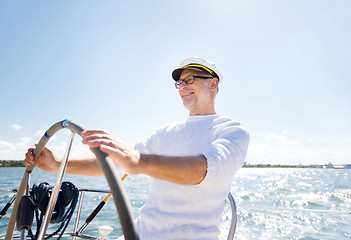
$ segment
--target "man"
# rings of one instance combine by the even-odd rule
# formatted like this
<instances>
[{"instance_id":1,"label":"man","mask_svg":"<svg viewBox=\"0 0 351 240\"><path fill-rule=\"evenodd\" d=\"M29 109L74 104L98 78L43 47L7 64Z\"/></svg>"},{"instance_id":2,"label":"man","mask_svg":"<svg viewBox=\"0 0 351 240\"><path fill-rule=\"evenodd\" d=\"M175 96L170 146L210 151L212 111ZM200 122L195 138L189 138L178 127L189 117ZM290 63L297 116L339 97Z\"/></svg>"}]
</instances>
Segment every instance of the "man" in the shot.
<instances>
[{"instance_id":1,"label":"man","mask_svg":"<svg viewBox=\"0 0 351 240\"><path fill-rule=\"evenodd\" d=\"M229 192L234 173L241 167L245 159L249 140L249 136L246 130L242 125L216 113L215 108L215 100L218 90L218 85L222 80L221 75L214 64L212 64L201 58L192 57L184 60L177 69L173 71L172 76L184 105L189 112L189 117L185 121L169 125L156 131L145 143L138 143L133 150L122 142L105 131L99 130L88 130L82 133L83 138L82 142L92 147L98 147L104 152L108 154L117 166L121 167L129 174L145 174L153 177L149 198L140 211L140 218L137 223L138 230L142 239L218 239L219 231L218 227L224 207L225 200ZM70 160L66 172L74 174L95 175L103 174L95 159L86 159L84 160ZM58 170L60 162L49 149L45 149L38 160L38 166L44 170L54 172ZM33 149L29 149L26 155L26 166L33 162Z\"/></svg>"}]
</instances>

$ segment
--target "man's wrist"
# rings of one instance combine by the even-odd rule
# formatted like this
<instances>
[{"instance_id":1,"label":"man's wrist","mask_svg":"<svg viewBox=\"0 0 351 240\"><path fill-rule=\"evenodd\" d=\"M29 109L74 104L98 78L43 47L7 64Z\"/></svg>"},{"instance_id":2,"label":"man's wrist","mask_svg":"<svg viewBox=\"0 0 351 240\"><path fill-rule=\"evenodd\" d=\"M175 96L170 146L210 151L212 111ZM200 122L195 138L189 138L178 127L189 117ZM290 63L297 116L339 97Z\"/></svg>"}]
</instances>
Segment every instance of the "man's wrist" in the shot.
<instances>
[{"instance_id":1,"label":"man's wrist","mask_svg":"<svg viewBox=\"0 0 351 240\"><path fill-rule=\"evenodd\" d=\"M138 159L137 161L136 174L147 174L148 164L147 165L148 161L148 158L149 156L145 154L142 154L138 152L137 159Z\"/></svg>"}]
</instances>

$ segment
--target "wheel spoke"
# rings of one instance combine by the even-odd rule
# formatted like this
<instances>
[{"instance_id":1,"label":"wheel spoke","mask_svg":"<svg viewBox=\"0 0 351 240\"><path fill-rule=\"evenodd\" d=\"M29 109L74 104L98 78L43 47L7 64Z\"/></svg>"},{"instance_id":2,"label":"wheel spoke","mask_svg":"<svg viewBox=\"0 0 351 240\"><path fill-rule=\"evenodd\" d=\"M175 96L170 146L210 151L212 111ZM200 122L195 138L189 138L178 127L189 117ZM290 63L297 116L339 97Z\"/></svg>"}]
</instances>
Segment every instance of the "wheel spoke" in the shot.
<instances>
[{"instance_id":1,"label":"wheel spoke","mask_svg":"<svg viewBox=\"0 0 351 240\"><path fill-rule=\"evenodd\" d=\"M50 199L46 211L43 222L42 223L38 237L39 240L44 239L45 235L46 232L51 219L52 214L55 206L62 183L63 176L65 172L67 165L68 160L74 136L74 132L72 132L65 154L60 166L56 180L54 187L52 191Z\"/></svg>"}]
</instances>

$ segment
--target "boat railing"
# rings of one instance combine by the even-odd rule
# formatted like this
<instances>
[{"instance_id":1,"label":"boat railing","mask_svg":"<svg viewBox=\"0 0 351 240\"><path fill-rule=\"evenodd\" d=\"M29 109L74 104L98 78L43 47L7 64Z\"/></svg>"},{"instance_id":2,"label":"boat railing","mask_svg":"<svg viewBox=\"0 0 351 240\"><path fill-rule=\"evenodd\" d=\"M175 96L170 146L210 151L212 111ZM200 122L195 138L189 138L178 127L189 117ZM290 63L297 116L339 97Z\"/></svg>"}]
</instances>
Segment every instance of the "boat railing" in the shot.
<instances>
[{"instance_id":1,"label":"boat railing","mask_svg":"<svg viewBox=\"0 0 351 240\"><path fill-rule=\"evenodd\" d=\"M236 228L237 220L237 209L235 201L233 196L230 192L228 195L228 200L230 204L232 214L231 219L230 230L229 228L228 238L226 239L230 240L233 240Z\"/></svg>"},{"instance_id":2,"label":"boat railing","mask_svg":"<svg viewBox=\"0 0 351 240\"><path fill-rule=\"evenodd\" d=\"M94 193L106 193L110 194L110 190L93 189L83 188L79 190L80 194L77 206L78 206L76 218L75 217L73 232L66 232L62 234L62 237L72 237L72 239L80 238L83 239L96 239L99 237L90 236L82 233L89 223L86 222L79 228L80 223L81 219L81 213L83 205L85 193L89 192ZM12 189L14 190L0 190L0 193L8 193L13 192L14 194L3 209L2 210L0 214L0 218L4 216L5 215L7 210L14 201L16 197L17 189ZM99 211L95 211L94 215L93 217L91 213L89 217L90 217L90 221L97 215ZM13 239L20 239L20 238L19 234L18 236L13 236L12 240ZM59 234L57 234L52 236L52 238L59 237ZM4 240L3 236L0 236L0 240ZM28 235L25 239L31 239Z\"/></svg>"}]
</instances>

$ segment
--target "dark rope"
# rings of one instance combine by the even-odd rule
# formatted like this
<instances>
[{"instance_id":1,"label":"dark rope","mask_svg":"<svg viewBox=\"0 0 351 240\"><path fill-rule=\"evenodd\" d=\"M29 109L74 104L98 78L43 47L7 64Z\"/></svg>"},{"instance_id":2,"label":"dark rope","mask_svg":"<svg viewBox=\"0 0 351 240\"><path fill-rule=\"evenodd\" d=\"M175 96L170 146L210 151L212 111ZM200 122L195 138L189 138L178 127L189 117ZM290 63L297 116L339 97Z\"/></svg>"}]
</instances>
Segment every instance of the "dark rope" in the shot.
<instances>
[{"instance_id":1,"label":"dark rope","mask_svg":"<svg viewBox=\"0 0 351 240\"><path fill-rule=\"evenodd\" d=\"M57 230L50 234L45 237L46 240L57 234L59 234L58 240L61 238L69 223L71 219L75 209L78 200L79 190L73 183L69 182L62 182L61 189L58 196L54 209L50 223L61 223ZM39 233L39 230L48 205L51 194L52 187L47 182L43 182L38 185L34 184L31 192L31 196L35 203L39 205L39 208L36 212L36 218L37 224L36 233L35 236L30 229L28 233L32 240L36 240Z\"/></svg>"}]
</instances>

